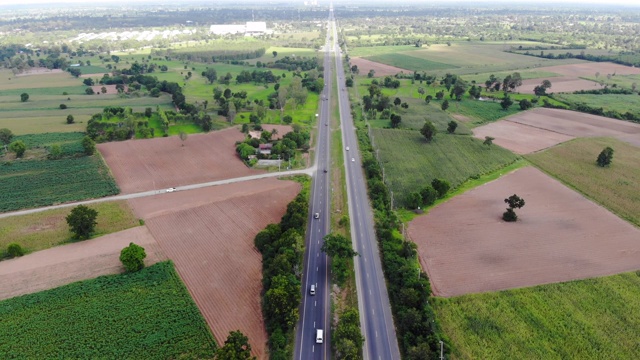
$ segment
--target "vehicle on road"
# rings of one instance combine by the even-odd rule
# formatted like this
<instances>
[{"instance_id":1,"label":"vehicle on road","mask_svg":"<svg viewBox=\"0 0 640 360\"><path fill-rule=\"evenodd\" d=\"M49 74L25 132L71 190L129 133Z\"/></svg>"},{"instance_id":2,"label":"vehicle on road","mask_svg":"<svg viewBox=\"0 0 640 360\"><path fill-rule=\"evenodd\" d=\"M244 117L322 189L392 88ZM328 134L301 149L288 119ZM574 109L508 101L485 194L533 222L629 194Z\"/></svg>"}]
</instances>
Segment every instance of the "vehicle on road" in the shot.
<instances>
[{"instance_id":1,"label":"vehicle on road","mask_svg":"<svg viewBox=\"0 0 640 360\"><path fill-rule=\"evenodd\" d=\"M349 147L347 145L346 150L347 151L349 151Z\"/></svg>"},{"instance_id":2,"label":"vehicle on road","mask_svg":"<svg viewBox=\"0 0 640 360\"><path fill-rule=\"evenodd\" d=\"M328 172L327 169L324 169L323 172L326 173Z\"/></svg>"},{"instance_id":3,"label":"vehicle on road","mask_svg":"<svg viewBox=\"0 0 640 360\"><path fill-rule=\"evenodd\" d=\"M171 188L166 189L166 192L171 193L169 192L173 192L177 189L175 187L171 187Z\"/></svg>"},{"instance_id":4,"label":"vehicle on road","mask_svg":"<svg viewBox=\"0 0 640 360\"><path fill-rule=\"evenodd\" d=\"M316 287L313 283L310 287L309 293L311 294L309 295L315 295L316 291Z\"/></svg>"},{"instance_id":5,"label":"vehicle on road","mask_svg":"<svg viewBox=\"0 0 640 360\"><path fill-rule=\"evenodd\" d=\"M317 329L316 332L316 343L321 344L323 343L323 330L321 329Z\"/></svg>"},{"instance_id":6,"label":"vehicle on road","mask_svg":"<svg viewBox=\"0 0 640 360\"><path fill-rule=\"evenodd\" d=\"M314 216L315 219L319 219L319 213L315 213Z\"/></svg>"},{"instance_id":7,"label":"vehicle on road","mask_svg":"<svg viewBox=\"0 0 640 360\"><path fill-rule=\"evenodd\" d=\"M352 158L351 161L354 162L355 162L355 158Z\"/></svg>"}]
</instances>

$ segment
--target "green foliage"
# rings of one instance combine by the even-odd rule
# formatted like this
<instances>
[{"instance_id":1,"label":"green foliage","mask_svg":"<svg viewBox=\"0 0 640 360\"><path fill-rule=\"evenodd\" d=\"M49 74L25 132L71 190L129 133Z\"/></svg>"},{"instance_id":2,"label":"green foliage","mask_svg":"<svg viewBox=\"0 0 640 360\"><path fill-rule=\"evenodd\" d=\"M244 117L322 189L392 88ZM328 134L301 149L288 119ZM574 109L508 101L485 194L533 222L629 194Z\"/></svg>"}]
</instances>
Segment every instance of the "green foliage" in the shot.
<instances>
[{"instance_id":1,"label":"green foliage","mask_svg":"<svg viewBox=\"0 0 640 360\"><path fill-rule=\"evenodd\" d=\"M365 57L368 60L406 69L416 71L426 71L457 68L457 66L434 61L427 60L422 58L408 55L401 53L391 53L387 54L383 54Z\"/></svg>"},{"instance_id":2,"label":"green foliage","mask_svg":"<svg viewBox=\"0 0 640 360\"><path fill-rule=\"evenodd\" d=\"M449 102L448 100L444 100L441 105L441 109L444 111L446 111L449 107Z\"/></svg>"},{"instance_id":3,"label":"green foliage","mask_svg":"<svg viewBox=\"0 0 640 360\"><path fill-rule=\"evenodd\" d=\"M0 328L0 353L9 358L38 359L68 358L83 359L169 359L190 358L209 359L214 356L216 344L201 314L175 271L171 262L162 262L135 273L106 276L80 282L41 292L13 298L0 302L0 317L2 321Z\"/></svg>"},{"instance_id":4,"label":"green foliage","mask_svg":"<svg viewBox=\"0 0 640 360\"><path fill-rule=\"evenodd\" d=\"M614 150L610 147L606 147L598 156L596 161L598 166L603 167L609 166L611 164L613 157Z\"/></svg>"},{"instance_id":5,"label":"green foliage","mask_svg":"<svg viewBox=\"0 0 640 360\"><path fill-rule=\"evenodd\" d=\"M7 252L8 256L13 258L23 256L25 253L24 249L18 244L16 243L10 243L7 247Z\"/></svg>"},{"instance_id":6,"label":"green foliage","mask_svg":"<svg viewBox=\"0 0 640 360\"><path fill-rule=\"evenodd\" d=\"M494 143L492 143L495 138L489 136L485 136L485 140L483 141L483 145L491 146Z\"/></svg>"},{"instance_id":7,"label":"green foliage","mask_svg":"<svg viewBox=\"0 0 640 360\"><path fill-rule=\"evenodd\" d=\"M67 109L67 105L65 104L60 104L59 107L61 109Z\"/></svg>"},{"instance_id":8,"label":"green foliage","mask_svg":"<svg viewBox=\"0 0 640 360\"><path fill-rule=\"evenodd\" d=\"M21 102L25 102L28 101L29 97L29 94L25 93L22 93L20 96Z\"/></svg>"},{"instance_id":9,"label":"green foliage","mask_svg":"<svg viewBox=\"0 0 640 360\"><path fill-rule=\"evenodd\" d=\"M94 154L96 149L95 143L89 136L85 136L82 140L81 144L83 148L85 155L90 156Z\"/></svg>"},{"instance_id":10,"label":"green foliage","mask_svg":"<svg viewBox=\"0 0 640 360\"><path fill-rule=\"evenodd\" d=\"M511 105L513 105L513 101L510 96L505 93L505 95L503 99L501 100L500 104L503 110L508 110Z\"/></svg>"},{"instance_id":11,"label":"green foliage","mask_svg":"<svg viewBox=\"0 0 640 360\"><path fill-rule=\"evenodd\" d=\"M529 109L534 106L533 105L528 99L523 99L519 101L519 106L521 110L525 110Z\"/></svg>"},{"instance_id":12,"label":"green foliage","mask_svg":"<svg viewBox=\"0 0 640 360\"><path fill-rule=\"evenodd\" d=\"M330 233L324 237L324 241L321 250L331 257L335 257L350 258L358 255L358 253L353 250L351 241L344 236L340 234L334 233Z\"/></svg>"},{"instance_id":13,"label":"green foliage","mask_svg":"<svg viewBox=\"0 0 640 360\"><path fill-rule=\"evenodd\" d=\"M6 128L2 128L1 130L0 128L0 143L2 143L4 145L9 145L14 136L11 130Z\"/></svg>"},{"instance_id":14,"label":"green foliage","mask_svg":"<svg viewBox=\"0 0 640 360\"><path fill-rule=\"evenodd\" d=\"M128 246L121 250L120 258L119 258L122 263L127 271L128 272L135 272L140 270L144 268L144 258L146 258L146 253L143 247L140 246L131 242Z\"/></svg>"},{"instance_id":15,"label":"green foliage","mask_svg":"<svg viewBox=\"0 0 640 360\"><path fill-rule=\"evenodd\" d=\"M507 211L503 213L503 220L510 222L515 222L518 218L514 210L521 208L525 205L525 201L521 198L515 194L507 198L503 201L508 204L510 208L507 208Z\"/></svg>"},{"instance_id":16,"label":"green foliage","mask_svg":"<svg viewBox=\"0 0 640 360\"><path fill-rule=\"evenodd\" d=\"M517 215L513 209L514 208L507 208L502 217L504 221L510 222L514 222L518 219Z\"/></svg>"},{"instance_id":17,"label":"green foliage","mask_svg":"<svg viewBox=\"0 0 640 360\"><path fill-rule=\"evenodd\" d=\"M96 210L90 208L84 205L79 205L72 209L69 215L67 215L66 220L71 232L74 233L74 238L79 239L88 239L94 231L96 223L97 225L96 219L98 214Z\"/></svg>"},{"instance_id":18,"label":"green foliage","mask_svg":"<svg viewBox=\"0 0 640 360\"><path fill-rule=\"evenodd\" d=\"M449 134L453 134L458 126L458 124L457 122L452 120L452 121L449 122L447 127L447 131Z\"/></svg>"},{"instance_id":19,"label":"green foliage","mask_svg":"<svg viewBox=\"0 0 640 360\"><path fill-rule=\"evenodd\" d=\"M81 141L84 135L83 133L77 132L66 132L62 133L45 133L20 135L16 136L15 139L23 141L28 149L33 149L44 148L51 152L51 148L56 144L60 145L63 157L68 156L75 156L83 152Z\"/></svg>"},{"instance_id":20,"label":"green foliage","mask_svg":"<svg viewBox=\"0 0 640 360\"><path fill-rule=\"evenodd\" d=\"M44 206L59 203L95 198L116 194L120 191L101 159L94 157L81 157L79 158L63 158L57 161L44 161L30 160L10 163L10 165L0 166L0 191L0 211L7 211Z\"/></svg>"},{"instance_id":21,"label":"green foliage","mask_svg":"<svg viewBox=\"0 0 640 360\"><path fill-rule=\"evenodd\" d=\"M424 125L420 131L421 134L423 135L427 142L431 142L433 138L434 138L437 132L436 128L432 122L427 120Z\"/></svg>"},{"instance_id":22,"label":"green foliage","mask_svg":"<svg viewBox=\"0 0 640 360\"><path fill-rule=\"evenodd\" d=\"M244 360L257 359L251 356L251 348L248 337L244 335L240 330L230 332L224 345L216 352L215 357L216 360Z\"/></svg>"},{"instance_id":23,"label":"green foliage","mask_svg":"<svg viewBox=\"0 0 640 360\"><path fill-rule=\"evenodd\" d=\"M361 359L362 357L361 351L364 343L364 338L361 334L360 330L359 313L357 308L353 307L347 307L342 312L339 317L338 323L335 330L332 334L332 341L335 347L336 357L338 359Z\"/></svg>"},{"instance_id":24,"label":"green foliage","mask_svg":"<svg viewBox=\"0 0 640 360\"><path fill-rule=\"evenodd\" d=\"M509 290L467 295L449 298L436 298L433 303L443 329L455 345L452 358L461 359L582 359L586 360L607 359L640 359L640 349L637 342L640 318L632 314L640 314L640 276L632 272L619 275Z\"/></svg>"},{"instance_id":25,"label":"green foliage","mask_svg":"<svg viewBox=\"0 0 640 360\"><path fill-rule=\"evenodd\" d=\"M23 141L19 140L16 140L9 145L9 150L13 152L17 155L15 156L19 158L23 156L26 150L26 146Z\"/></svg>"},{"instance_id":26,"label":"green foliage","mask_svg":"<svg viewBox=\"0 0 640 360\"><path fill-rule=\"evenodd\" d=\"M449 190L450 190L451 186L449 182L445 180L434 178L431 183L432 188L436 191L438 199L439 198L443 198Z\"/></svg>"},{"instance_id":27,"label":"green foliage","mask_svg":"<svg viewBox=\"0 0 640 360\"><path fill-rule=\"evenodd\" d=\"M74 117L72 116L74 115L68 115L66 119L67 124L73 124L75 121Z\"/></svg>"},{"instance_id":28,"label":"green foliage","mask_svg":"<svg viewBox=\"0 0 640 360\"><path fill-rule=\"evenodd\" d=\"M52 160L57 160L61 158L63 154L62 147L58 144L53 144L49 149L49 151L48 158Z\"/></svg>"}]
</instances>

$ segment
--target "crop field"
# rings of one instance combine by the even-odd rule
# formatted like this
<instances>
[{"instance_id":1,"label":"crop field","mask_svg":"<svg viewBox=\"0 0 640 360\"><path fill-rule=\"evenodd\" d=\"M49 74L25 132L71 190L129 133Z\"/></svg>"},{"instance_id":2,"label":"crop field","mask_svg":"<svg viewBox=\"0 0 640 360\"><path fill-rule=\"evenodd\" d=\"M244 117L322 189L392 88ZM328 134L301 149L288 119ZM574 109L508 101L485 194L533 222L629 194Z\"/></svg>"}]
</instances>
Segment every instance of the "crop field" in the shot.
<instances>
[{"instance_id":1,"label":"crop field","mask_svg":"<svg viewBox=\"0 0 640 360\"><path fill-rule=\"evenodd\" d=\"M499 101L493 101L489 99L485 101L479 100L472 100L469 99L458 102L459 101L449 101L450 105L449 112L461 114L473 120L467 124L471 127L476 126L489 122L495 121L504 117L517 113L521 111L515 100L513 105L507 110L503 110Z\"/></svg>"},{"instance_id":2,"label":"crop field","mask_svg":"<svg viewBox=\"0 0 640 360\"><path fill-rule=\"evenodd\" d=\"M68 158L57 160L24 160L8 162L0 165L0 212L36 207L100 197L117 194L119 189L99 155L90 157Z\"/></svg>"},{"instance_id":3,"label":"crop field","mask_svg":"<svg viewBox=\"0 0 640 360\"><path fill-rule=\"evenodd\" d=\"M14 75L10 70L0 70L0 76L3 80L0 84L0 94L6 90L41 88L49 88L62 87L77 86L82 84L82 80L75 78L67 72L46 72L37 74L21 75Z\"/></svg>"},{"instance_id":4,"label":"crop field","mask_svg":"<svg viewBox=\"0 0 640 360\"><path fill-rule=\"evenodd\" d=\"M583 138L565 143L545 151L527 156L526 158L546 172L552 175L630 222L640 226L640 166L640 148L612 138ZM597 167L595 161L598 155L606 146L612 147L615 151L612 164L606 168Z\"/></svg>"},{"instance_id":5,"label":"crop field","mask_svg":"<svg viewBox=\"0 0 640 360\"><path fill-rule=\"evenodd\" d=\"M632 89L634 84L636 85L636 89L640 84L640 74L622 75L617 74L609 78L606 77L606 74L603 74L597 77L595 75L583 76L580 77L589 81L598 82L602 81L607 85L612 86L615 84L619 88Z\"/></svg>"},{"instance_id":6,"label":"crop field","mask_svg":"<svg viewBox=\"0 0 640 360\"><path fill-rule=\"evenodd\" d=\"M629 95L607 94L602 95L588 94L558 94L556 95L559 100L574 103L585 103L592 107L598 108L600 107L605 110L614 110L621 113L630 112L636 114L640 114L640 98L637 94Z\"/></svg>"},{"instance_id":7,"label":"crop field","mask_svg":"<svg viewBox=\"0 0 640 360\"><path fill-rule=\"evenodd\" d=\"M417 191L429 183L435 178L446 179L455 188L471 177L494 171L515 161L518 157L510 152L497 146L488 147L479 140L471 137L458 135L438 134L430 144L426 142L424 138L418 131L402 130L373 129L375 147L380 150L380 157L387 183L401 203L410 192Z\"/></svg>"},{"instance_id":8,"label":"crop field","mask_svg":"<svg viewBox=\"0 0 640 360\"><path fill-rule=\"evenodd\" d=\"M0 218L0 252L4 251L9 243L16 242L29 252L42 250L71 241L71 234L65 219L70 212L72 208L62 208L18 216ZM139 222L125 201L114 201L92 204L87 206L98 211L97 223L93 238L137 226Z\"/></svg>"},{"instance_id":9,"label":"crop field","mask_svg":"<svg viewBox=\"0 0 640 360\"><path fill-rule=\"evenodd\" d=\"M20 101L20 95L25 92L29 94L30 98L42 95L63 95L65 92L69 95L85 95L86 86L82 85L78 81L78 85L74 86L46 87L32 88L24 89L26 88L21 88L5 90L0 91L0 102Z\"/></svg>"},{"instance_id":10,"label":"crop field","mask_svg":"<svg viewBox=\"0 0 640 360\"><path fill-rule=\"evenodd\" d=\"M485 81L489 79L491 74L500 79L504 79L505 77L514 73L514 71L496 71L498 72L493 72L478 74L470 74L462 76L463 79L469 82L475 81L478 85L483 86ZM547 78L554 83L554 77L561 76L558 74L546 71L530 70L525 71L517 71L520 73L522 80L536 79Z\"/></svg>"},{"instance_id":11,"label":"crop field","mask_svg":"<svg viewBox=\"0 0 640 360\"><path fill-rule=\"evenodd\" d=\"M427 215L415 218L409 225L408 234L417 245L422 267L428 272L434 295L448 297L472 293L502 290L608 275L640 269L640 259L637 255L640 251L640 229L625 221L534 167L525 167L508 174L497 180L463 193L431 209ZM501 216L506 206L503 199L516 193L526 201L525 207L516 210L518 221L510 223L504 221Z\"/></svg>"},{"instance_id":12,"label":"crop field","mask_svg":"<svg viewBox=\"0 0 640 360\"><path fill-rule=\"evenodd\" d=\"M383 54L365 57L368 60L385 64L403 69L407 69L411 71L427 71L447 69L453 69L459 67L450 64L424 59L425 58L416 57L402 53L391 53L387 54ZM409 52L410 55L416 52Z\"/></svg>"},{"instance_id":13,"label":"crop field","mask_svg":"<svg viewBox=\"0 0 640 360\"><path fill-rule=\"evenodd\" d=\"M65 133L45 133L37 134L19 135L15 136L14 141L20 140L23 141L28 149L33 149L44 148L49 149L52 145L56 144L61 146L63 156L70 156L84 153L84 149L81 142L85 135L84 133L78 132L67 132Z\"/></svg>"},{"instance_id":14,"label":"crop field","mask_svg":"<svg viewBox=\"0 0 640 360\"><path fill-rule=\"evenodd\" d=\"M350 48L348 53L350 57L366 57L387 54L392 54L396 53L403 52L403 53L419 49L414 46L410 45L406 45L402 46L382 46L360 47Z\"/></svg>"},{"instance_id":15,"label":"crop field","mask_svg":"<svg viewBox=\"0 0 640 360\"><path fill-rule=\"evenodd\" d=\"M557 77L555 78L540 78L524 80L522 84L518 89L519 93L530 94L534 94L534 88L542 83L542 81L547 80L551 81L552 87L546 91L548 93L552 93L556 94L561 93L569 93L581 90L598 90L602 88L597 82L573 77Z\"/></svg>"},{"instance_id":16,"label":"crop field","mask_svg":"<svg viewBox=\"0 0 640 360\"><path fill-rule=\"evenodd\" d=\"M270 223L277 223L285 212L287 204L297 195L301 187L299 183L271 178L186 191L180 191L160 196L141 198L131 201L135 213L145 220L151 232L170 258L175 262L178 271L219 343L224 342L229 331L239 329L248 337L252 347L252 353L260 359L265 358L267 337L260 302L262 257L254 245L254 236Z\"/></svg>"},{"instance_id":17,"label":"crop field","mask_svg":"<svg viewBox=\"0 0 640 360\"><path fill-rule=\"evenodd\" d=\"M2 301L0 305L0 316L3 320L0 330L0 353L17 358L107 358L119 359L132 358L158 359L177 358L213 358L216 344L201 315L170 262L164 262L131 274L113 275L71 284L55 289Z\"/></svg>"},{"instance_id":18,"label":"crop field","mask_svg":"<svg viewBox=\"0 0 640 360\"><path fill-rule=\"evenodd\" d=\"M640 275L636 272L606 277L490 293L469 295L447 299L443 298L434 298L434 306L441 325L453 344L452 359L603 359L640 359L637 331L640 327L640 317L631 315L640 313Z\"/></svg>"},{"instance_id":19,"label":"crop field","mask_svg":"<svg viewBox=\"0 0 640 360\"><path fill-rule=\"evenodd\" d=\"M294 57L314 57L322 54L313 49L307 48L300 48L282 47L272 46L267 48L265 53L262 57L254 59L246 60L254 65L257 61L261 61L263 63L273 62L286 56ZM277 51L278 54L276 58L273 55L273 51Z\"/></svg>"},{"instance_id":20,"label":"crop field","mask_svg":"<svg viewBox=\"0 0 640 360\"><path fill-rule=\"evenodd\" d=\"M640 74L640 69L608 62L593 62L579 61L581 62L571 64L550 66L546 65L543 67L536 70L541 71L546 71L560 74L564 76L581 77L587 77L596 76L594 75L599 72L600 78L606 79L607 74L618 76L619 75L627 75Z\"/></svg>"}]
</instances>

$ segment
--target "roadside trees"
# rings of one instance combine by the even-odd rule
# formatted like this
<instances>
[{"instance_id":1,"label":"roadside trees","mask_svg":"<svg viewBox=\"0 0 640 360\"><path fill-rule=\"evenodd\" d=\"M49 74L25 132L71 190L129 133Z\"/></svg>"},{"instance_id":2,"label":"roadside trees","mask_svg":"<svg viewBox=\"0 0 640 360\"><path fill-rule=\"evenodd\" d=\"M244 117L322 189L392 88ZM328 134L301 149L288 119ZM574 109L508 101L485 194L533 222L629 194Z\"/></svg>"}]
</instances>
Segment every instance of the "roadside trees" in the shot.
<instances>
[{"instance_id":1,"label":"roadside trees","mask_svg":"<svg viewBox=\"0 0 640 360\"><path fill-rule=\"evenodd\" d=\"M74 234L74 238L79 239L88 239L94 231L95 227L97 224L96 219L99 212L84 205L80 205L75 207L66 218L67 223L70 227L70 231Z\"/></svg>"},{"instance_id":2,"label":"roadside trees","mask_svg":"<svg viewBox=\"0 0 640 360\"><path fill-rule=\"evenodd\" d=\"M613 156L614 150L610 147L606 147L606 148L602 150L602 152L598 155L597 160L597 165L601 167L605 167L611 164Z\"/></svg>"},{"instance_id":3,"label":"roadside trees","mask_svg":"<svg viewBox=\"0 0 640 360\"><path fill-rule=\"evenodd\" d=\"M124 266L127 272L135 272L140 270L144 268L144 258L146 258L146 253L143 247L140 246L131 242L128 246L122 249L120 256L120 260Z\"/></svg>"},{"instance_id":4,"label":"roadside trees","mask_svg":"<svg viewBox=\"0 0 640 360\"><path fill-rule=\"evenodd\" d=\"M432 122L427 120L424 125L420 131L420 132L425 138L427 142L431 142L432 140L435 136L437 132L435 126Z\"/></svg>"},{"instance_id":5,"label":"roadside trees","mask_svg":"<svg viewBox=\"0 0 640 360\"><path fill-rule=\"evenodd\" d=\"M507 208L507 211L503 213L503 220L509 222L515 222L518 218L514 210L515 208L520 209L525 205L525 201L521 198L515 194L507 198L503 201L508 204L510 208Z\"/></svg>"},{"instance_id":6,"label":"roadside trees","mask_svg":"<svg viewBox=\"0 0 640 360\"><path fill-rule=\"evenodd\" d=\"M349 262L348 260L359 254L354 251L350 240L340 234L331 233L325 236L323 245L321 249L324 252L332 258L332 272L335 277L336 283L341 284L346 280L349 267Z\"/></svg>"}]
</instances>

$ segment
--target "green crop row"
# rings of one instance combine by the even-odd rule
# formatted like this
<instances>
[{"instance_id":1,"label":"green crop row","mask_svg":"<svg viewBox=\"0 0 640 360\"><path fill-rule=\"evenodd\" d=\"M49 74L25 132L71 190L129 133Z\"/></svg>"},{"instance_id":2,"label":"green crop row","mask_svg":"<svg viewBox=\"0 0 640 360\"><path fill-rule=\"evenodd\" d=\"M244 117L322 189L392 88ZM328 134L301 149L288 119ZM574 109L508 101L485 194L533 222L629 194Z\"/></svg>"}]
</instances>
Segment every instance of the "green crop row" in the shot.
<instances>
[{"instance_id":1,"label":"green crop row","mask_svg":"<svg viewBox=\"0 0 640 360\"><path fill-rule=\"evenodd\" d=\"M70 156L83 153L84 149L81 142L85 134L80 132L68 132L66 133L52 133L30 134L16 136L14 140L20 140L24 142L28 149L37 148L44 148L49 149L52 145L57 144L61 146L63 156Z\"/></svg>"},{"instance_id":2,"label":"green crop row","mask_svg":"<svg viewBox=\"0 0 640 360\"><path fill-rule=\"evenodd\" d=\"M132 274L112 275L75 283L50 290L0 301L0 353L2 358L43 359L61 358L74 359L143 359L212 358L216 349L216 344L199 311L174 269L172 262L162 262Z\"/></svg>"},{"instance_id":3,"label":"green crop row","mask_svg":"<svg viewBox=\"0 0 640 360\"><path fill-rule=\"evenodd\" d=\"M7 162L0 164L0 212L51 205L53 204L102 197L117 194L119 189L99 156L67 158L57 160L23 160Z\"/></svg>"}]
</instances>

